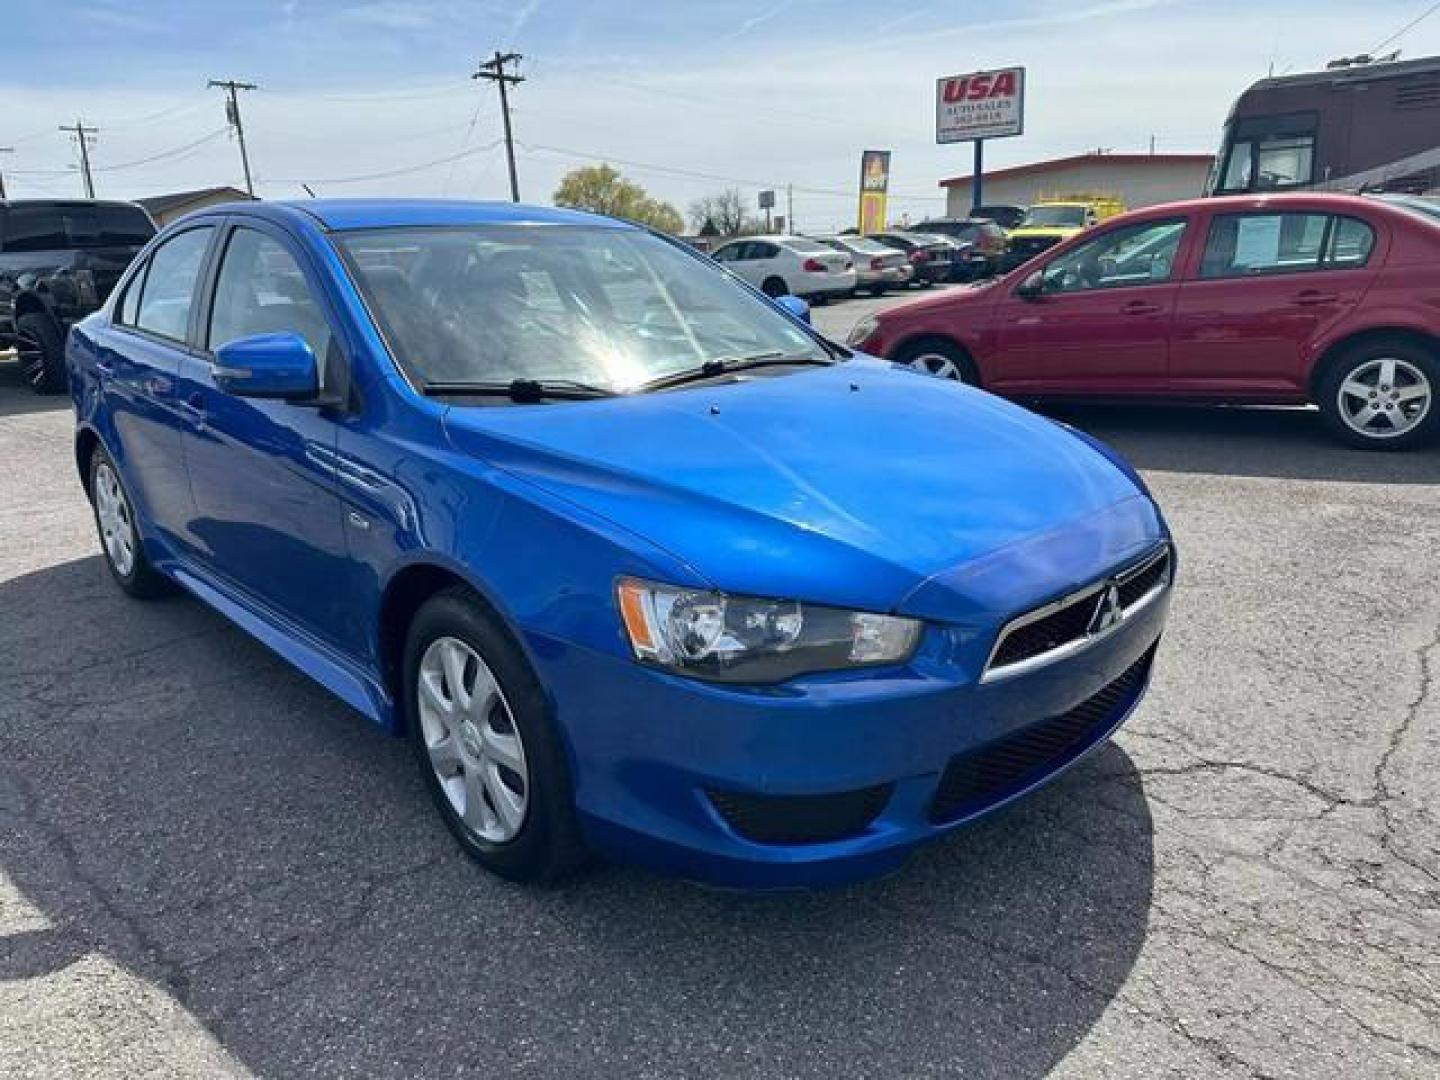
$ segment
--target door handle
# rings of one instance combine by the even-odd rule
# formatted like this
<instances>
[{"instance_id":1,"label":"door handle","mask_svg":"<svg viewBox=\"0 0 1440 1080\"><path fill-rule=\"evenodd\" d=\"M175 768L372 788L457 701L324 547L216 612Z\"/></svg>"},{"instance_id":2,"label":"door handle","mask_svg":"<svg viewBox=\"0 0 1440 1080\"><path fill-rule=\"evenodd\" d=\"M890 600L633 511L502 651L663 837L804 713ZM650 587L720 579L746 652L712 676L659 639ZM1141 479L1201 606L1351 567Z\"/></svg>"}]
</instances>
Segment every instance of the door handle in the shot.
<instances>
[{"instance_id":1,"label":"door handle","mask_svg":"<svg viewBox=\"0 0 1440 1080\"><path fill-rule=\"evenodd\" d=\"M1331 303L1336 302L1339 298L1337 294L1324 292L1313 289L1308 289L1300 292L1292 298L1294 303L1307 306Z\"/></svg>"},{"instance_id":2,"label":"door handle","mask_svg":"<svg viewBox=\"0 0 1440 1080\"><path fill-rule=\"evenodd\" d=\"M1155 304L1143 301L1131 301L1123 306L1121 310L1122 314L1135 315L1143 315L1159 313L1162 309L1160 305Z\"/></svg>"}]
</instances>

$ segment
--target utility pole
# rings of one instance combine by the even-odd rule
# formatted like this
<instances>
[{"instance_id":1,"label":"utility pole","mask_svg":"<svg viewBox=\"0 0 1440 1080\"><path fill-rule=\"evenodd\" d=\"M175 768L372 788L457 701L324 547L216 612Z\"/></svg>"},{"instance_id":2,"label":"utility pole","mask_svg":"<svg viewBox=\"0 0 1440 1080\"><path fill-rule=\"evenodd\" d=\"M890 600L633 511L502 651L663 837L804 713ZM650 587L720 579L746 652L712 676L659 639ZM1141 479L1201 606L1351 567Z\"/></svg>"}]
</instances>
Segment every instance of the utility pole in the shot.
<instances>
[{"instance_id":1,"label":"utility pole","mask_svg":"<svg viewBox=\"0 0 1440 1080\"><path fill-rule=\"evenodd\" d=\"M786 206L787 213L786 218L788 232L792 234L798 234L798 230L795 224L793 208L793 184L787 183L786 192L787 199Z\"/></svg>"},{"instance_id":2,"label":"utility pole","mask_svg":"<svg viewBox=\"0 0 1440 1080\"><path fill-rule=\"evenodd\" d=\"M208 82L208 88L223 88L228 94L226 109L227 120L236 132L244 174L247 194L254 198L254 190L240 110L238 103L237 91L258 89L256 84L227 80L217 80L213 79Z\"/></svg>"},{"instance_id":3,"label":"utility pole","mask_svg":"<svg viewBox=\"0 0 1440 1080\"><path fill-rule=\"evenodd\" d=\"M6 190L4 184L3 172L0 172L0 201L7 198ZM14 147L0 147L0 153L14 153Z\"/></svg>"},{"instance_id":4,"label":"utility pole","mask_svg":"<svg viewBox=\"0 0 1440 1080\"><path fill-rule=\"evenodd\" d=\"M520 202L514 151L507 87L524 81L524 77L516 73L507 73L504 66L509 63L517 64L524 57L516 52L502 53L497 50L492 59L481 63L471 77L496 83L499 89L512 202Z\"/></svg>"},{"instance_id":5,"label":"utility pole","mask_svg":"<svg viewBox=\"0 0 1440 1080\"><path fill-rule=\"evenodd\" d=\"M58 130L72 134L79 147L82 173L86 198L95 199L95 192L88 153L89 137L98 134L99 129L94 127L87 127L78 117L74 126L60 125Z\"/></svg>"}]
</instances>

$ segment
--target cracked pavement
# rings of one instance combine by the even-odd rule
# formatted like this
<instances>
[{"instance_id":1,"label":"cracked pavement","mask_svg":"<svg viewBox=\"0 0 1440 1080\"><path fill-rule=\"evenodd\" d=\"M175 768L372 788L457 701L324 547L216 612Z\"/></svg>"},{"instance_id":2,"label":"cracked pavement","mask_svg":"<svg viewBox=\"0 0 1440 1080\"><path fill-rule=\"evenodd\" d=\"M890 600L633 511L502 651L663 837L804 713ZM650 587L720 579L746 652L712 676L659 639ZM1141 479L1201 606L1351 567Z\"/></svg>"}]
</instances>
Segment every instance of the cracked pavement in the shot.
<instances>
[{"instance_id":1,"label":"cracked pavement","mask_svg":"<svg viewBox=\"0 0 1440 1080\"><path fill-rule=\"evenodd\" d=\"M441 1076L1432 1077L1440 1073L1440 477L1440 448L1403 456L1361 454L1330 444L1307 412L1073 408L1056 414L1112 442L1137 463L1169 514L1183 552L1177 592L1151 695L1114 742L1034 798L917 854L897 876L839 892L755 897L708 891L632 869L606 866L560 888L530 891L493 880L464 861L431 811L409 753L196 601L127 602L108 579L73 467L67 403L33 398L0 366L0 1074L6 1077ZM819 310L816 321L840 333L868 307L863 301Z\"/></svg>"}]
</instances>

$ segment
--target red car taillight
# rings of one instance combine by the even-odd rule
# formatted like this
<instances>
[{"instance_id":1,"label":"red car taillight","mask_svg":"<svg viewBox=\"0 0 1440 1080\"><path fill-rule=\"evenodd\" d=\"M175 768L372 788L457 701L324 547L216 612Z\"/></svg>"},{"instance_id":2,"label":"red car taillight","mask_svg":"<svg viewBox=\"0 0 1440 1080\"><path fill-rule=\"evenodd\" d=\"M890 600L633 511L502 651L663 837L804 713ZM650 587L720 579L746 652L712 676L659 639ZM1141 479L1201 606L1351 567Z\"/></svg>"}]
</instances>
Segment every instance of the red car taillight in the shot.
<instances>
[{"instance_id":1,"label":"red car taillight","mask_svg":"<svg viewBox=\"0 0 1440 1080\"><path fill-rule=\"evenodd\" d=\"M911 263L923 263L929 261L929 254L921 250L916 250L910 254Z\"/></svg>"},{"instance_id":2,"label":"red car taillight","mask_svg":"<svg viewBox=\"0 0 1440 1080\"><path fill-rule=\"evenodd\" d=\"M876 271L882 270L884 267L884 261L882 257L873 257L870 261L870 269Z\"/></svg>"},{"instance_id":3,"label":"red car taillight","mask_svg":"<svg viewBox=\"0 0 1440 1080\"><path fill-rule=\"evenodd\" d=\"M802 270L808 273L823 273L827 271L827 266L815 258L807 258L802 265Z\"/></svg>"}]
</instances>

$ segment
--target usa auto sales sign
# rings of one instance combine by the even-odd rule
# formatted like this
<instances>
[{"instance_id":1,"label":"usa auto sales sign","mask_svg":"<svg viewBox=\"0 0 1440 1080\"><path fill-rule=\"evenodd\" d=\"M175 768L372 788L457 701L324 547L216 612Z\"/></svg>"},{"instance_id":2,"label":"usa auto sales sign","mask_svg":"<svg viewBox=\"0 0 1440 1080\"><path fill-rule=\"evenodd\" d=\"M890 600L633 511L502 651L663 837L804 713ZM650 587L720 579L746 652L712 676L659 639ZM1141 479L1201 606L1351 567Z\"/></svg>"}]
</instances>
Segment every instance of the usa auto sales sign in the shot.
<instances>
[{"instance_id":1,"label":"usa auto sales sign","mask_svg":"<svg viewBox=\"0 0 1440 1080\"><path fill-rule=\"evenodd\" d=\"M939 78L937 82L936 101L936 140L939 144L1019 135L1023 133L1025 73L1023 66Z\"/></svg>"}]
</instances>

